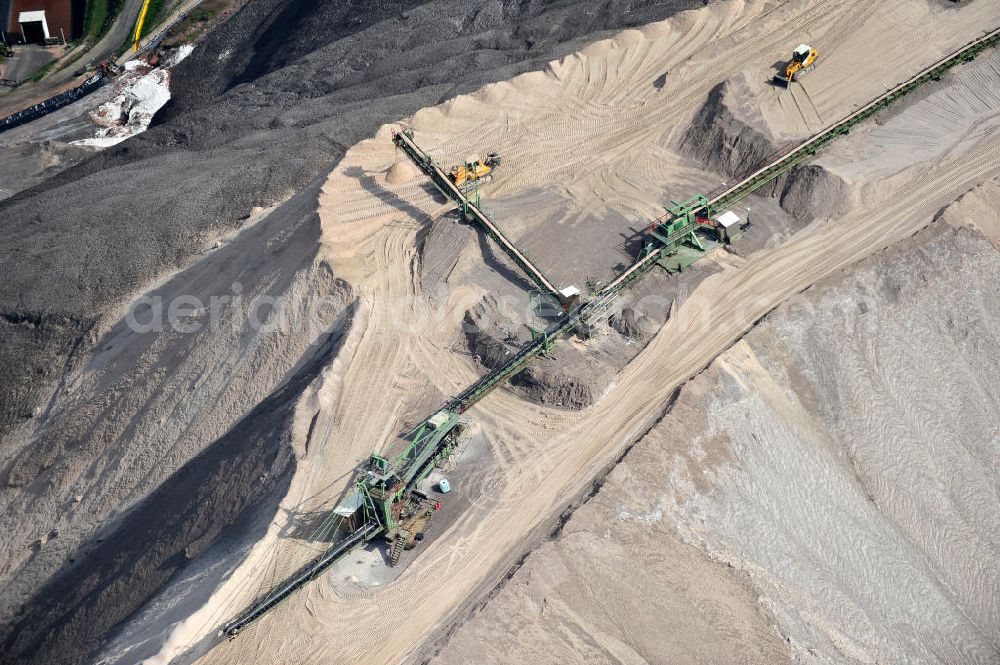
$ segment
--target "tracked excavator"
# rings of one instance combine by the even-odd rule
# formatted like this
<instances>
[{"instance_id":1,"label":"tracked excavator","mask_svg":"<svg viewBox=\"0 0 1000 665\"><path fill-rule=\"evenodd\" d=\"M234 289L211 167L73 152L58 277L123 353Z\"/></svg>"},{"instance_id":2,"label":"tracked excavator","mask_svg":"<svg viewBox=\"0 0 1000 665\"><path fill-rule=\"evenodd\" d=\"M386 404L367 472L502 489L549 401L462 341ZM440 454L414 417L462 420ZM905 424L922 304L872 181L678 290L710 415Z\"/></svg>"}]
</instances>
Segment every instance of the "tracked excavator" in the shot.
<instances>
[{"instance_id":1,"label":"tracked excavator","mask_svg":"<svg viewBox=\"0 0 1000 665\"><path fill-rule=\"evenodd\" d=\"M477 181L491 180L493 169L500 165L501 159L496 153L490 153L484 161L475 155L467 157L464 165L453 166L448 174L448 178L459 188L463 188Z\"/></svg>"},{"instance_id":2,"label":"tracked excavator","mask_svg":"<svg viewBox=\"0 0 1000 665\"><path fill-rule=\"evenodd\" d=\"M775 84L782 87L787 87L800 76L801 76L812 70L818 57L818 52L813 48L806 44L802 44L794 49L792 57L787 63L783 72L776 73L773 79Z\"/></svg>"}]
</instances>

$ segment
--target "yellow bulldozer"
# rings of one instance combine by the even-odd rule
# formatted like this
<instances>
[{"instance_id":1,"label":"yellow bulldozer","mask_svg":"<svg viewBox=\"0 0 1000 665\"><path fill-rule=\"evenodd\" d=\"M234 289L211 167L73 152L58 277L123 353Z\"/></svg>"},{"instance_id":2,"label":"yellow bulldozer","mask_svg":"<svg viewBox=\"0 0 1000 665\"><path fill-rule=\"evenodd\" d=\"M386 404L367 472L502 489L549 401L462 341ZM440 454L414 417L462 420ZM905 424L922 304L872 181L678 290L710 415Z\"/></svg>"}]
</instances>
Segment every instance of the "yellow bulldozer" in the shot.
<instances>
[{"instance_id":1,"label":"yellow bulldozer","mask_svg":"<svg viewBox=\"0 0 1000 665\"><path fill-rule=\"evenodd\" d=\"M810 46L806 44L802 44L793 50L792 59L788 61L783 72L780 72L774 75L774 83L779 86L786 87L799 76L803 75L815 67L815 62L818 57L818 52Z\"/></svg>"},{"instance_id":2,"label":"yellow bulldozer","mask_svg":"<svg viewBox=\"0 0 1000 665\"><path fill-rule=\"evenodd\" d=\"M447 175L452 183L461 188L477 181L490 180L494 169L500 165L501 159L496 153L489 153L485 161L474 155L467 157L464 165L453 166Z\"/></svg>"}]
</instances>

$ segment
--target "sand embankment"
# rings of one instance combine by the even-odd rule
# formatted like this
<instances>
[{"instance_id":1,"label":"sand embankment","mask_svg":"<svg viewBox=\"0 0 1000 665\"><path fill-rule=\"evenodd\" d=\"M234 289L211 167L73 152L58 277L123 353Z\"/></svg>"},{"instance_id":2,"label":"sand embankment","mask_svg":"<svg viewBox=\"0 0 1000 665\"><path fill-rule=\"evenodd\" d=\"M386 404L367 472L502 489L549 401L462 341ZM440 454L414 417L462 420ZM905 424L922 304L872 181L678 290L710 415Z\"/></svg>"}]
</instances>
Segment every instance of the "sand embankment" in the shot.
<instances>
[{"instance_id":1,"label":"sand embankment","mask_svg":"<svg viewBox=\"0 0 1000 665\"><path fill-rule=\"evenodd\" d=\"M471 151L504 153L503 174L483 194L499 206L543 190L502 220L505 230L561 284L610 273L621 257L620 234L656 213L666 198L708 189L719 183L704 166L678 152L682 134L715 85L735 71L745 71L767 127L778 138L800 137L845 114L997 22L997 9L981 2L947 12L929 3L793 2L776 11L765 2L724 2L595 44L547 68L416 113L412 120L420 144L445 163L456 162ZM718 259L718 272L704 280L592 407L575 412L534 404L503 390L490 395L473 414L491 448L494 472L489 501L476 501L384 588L353 579L350 594L334 569L338 585L313 584L232 642L220 645L204 657L205 663L286 662L391 662L428 655L422 646L464 608L472 595L491 586L525 546L525 537L550 520L629 445L660 420L675 388L741 337L755 321L795 293L927 225L940 208L1000 170L1000 144L986 130L894 168L876 182L860 187L856 204L844 214L831 215L746 257ZM328 407L319 411L308 452L291 487L317 510L330 505L347 485L350 470L370 452L482 372L472 359L457 350L462 315L489 290L512 288L500 269L483 270L482 246L457 237L459 257L433 299L423 292L419 261L422 230L447 210L422 178L393 183L385 176L401 158L389 141L389 128L351 149L327 181L320 202L325 257L358 291L368 311L355 351L343 361ZM824 52L823 64L805 83L815 116L767 85L773 63L806 35ZM235 587L221 590L214 604L217 617L237 611L252 595ZM869 75L870 46L889 31L900 37L879 54L885 61L876 76ZM311 554L304 542L279 542L282 570ZM559 195L572 203L552 219L538 216L546 198ZM601 346L580 344L584 352L599 357ZM824 163L833 173L847 174L832 158Z\"/></svg>"}]
</instances>

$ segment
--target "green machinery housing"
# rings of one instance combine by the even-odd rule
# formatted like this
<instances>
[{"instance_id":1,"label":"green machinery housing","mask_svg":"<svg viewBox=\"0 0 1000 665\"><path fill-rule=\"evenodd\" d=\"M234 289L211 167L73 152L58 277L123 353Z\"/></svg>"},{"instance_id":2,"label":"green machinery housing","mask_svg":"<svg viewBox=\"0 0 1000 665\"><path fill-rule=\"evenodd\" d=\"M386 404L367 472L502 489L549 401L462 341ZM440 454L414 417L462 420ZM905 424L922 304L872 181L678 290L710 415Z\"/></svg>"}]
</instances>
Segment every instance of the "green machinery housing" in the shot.
<instances>
[{"instance_id":1,"label":"green machinery housing","mask_svg":"<svg viewBox=\"0 0 1000 665\"><path fill-rule=\"evenodd\" d=\"M681 270L697 261L708 251L720 243L728 243L732 238L728 231L712 215L711 201L705 195L698 195L682 202L671 201L671 205L666 210L666 214L653 222L647 229L647 239L640 260L655 250L658 256L654 261L669 271Z\"/></svg>"},{"instance_id":2,"label":"green machinery housing","mask_svg":"<svg viewBox=\"0 0 1000 665\"><path fill-rule=\"evenodd\" d=\"M664 247L667 252L675 251L684 244L703 252L705 248L696 232L704 222L698 220L709 218L709 203L707 198L701 194L681 203L671 201L671 206L667 208L667 215L653 223L651 236L657 239Z\"/></svg>"},{"instance_id":3,"label":"green machinery housing","mask_svg":"<svg viewBox=\"0 0 1000 665\"><path fill-rule=\"evenodd\" d=\"M404 514L409 504L413 504L413 497L420 482L427 477L433 468L447 459L456 445L461 428L458 413L447 409L442 409L421 423L408 434L396 440L391 448L383 454L372 454L362 476L357 482L357 489L363 497L366 516L379 522L385 529L384 536L391 541L405 529Z\"/></svg>"},{"instance_id":4,"label":"green machinery housing","mask_svg":"<svg viewBox=\"0 0 1000 665\"><path fill-rule=\"evenodd\" d=\"M351 494L339 503L333 514L342 518L346 533L323 554L307 564L279 585L258 599L239 615L222 626L221 633L232 639L246 626L267 612L303 585L321 573L355 548L382 537L389 543L389 564L395 565L403 551L412 547L421 536L437 506L416 487L435 466L443 462L453 451L461 431L458 411L445 407L395 441L385 454L371 454Z\"/></svg>"}]
</instances>

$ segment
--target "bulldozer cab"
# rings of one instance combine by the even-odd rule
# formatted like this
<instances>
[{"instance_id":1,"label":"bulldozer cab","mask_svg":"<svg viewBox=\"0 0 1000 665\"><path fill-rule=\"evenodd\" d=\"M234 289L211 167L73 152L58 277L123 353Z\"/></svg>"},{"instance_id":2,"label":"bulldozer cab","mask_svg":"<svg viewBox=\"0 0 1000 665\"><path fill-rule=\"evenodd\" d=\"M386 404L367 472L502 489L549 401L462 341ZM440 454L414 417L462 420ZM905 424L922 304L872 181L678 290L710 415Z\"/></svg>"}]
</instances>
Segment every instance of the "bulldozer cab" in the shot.
<instances>
[{"instance_id":1,"label":"bulldozer cab","mask_svg":"<svg viewBox=\"0 0 1000 665\"><path fill-rule=\"evenodd\" d=\"M500 157L494 153L490 153L484 162L479 156L474 154L466 157L463 165L455 166L451 169L448 175L449 179L455 184L461 186L470 181L475 181L481 179L490 179L492 170L500 163Z\"/></svg>"},{"instance_id":2,"label":"bulldozer cab","mask_svg":"<svg viewBox=\"0 0 1000 665\"><path fill-rule=\"evenodd\" d=\"M786 87L800 75L807 72L812 68L817 57L817 52L810 46L806 44L801 44L794 49L791 60L788 61L784 71L780 71L776 73L773 79L774 84L782 87Z\"/></svg>"},{"instance_id":3,"label":"bulldozer cab","mask_svg":"<svg viewBox=\"0 0 1000 665\"><path fill-rule=\"evenodd\" d=\"M466 158L465 167L469 177L473 179L477 179L487 174L491 169L488 165L481 160L477 155L472 155Z\"/></svg>"}]
</instances>

